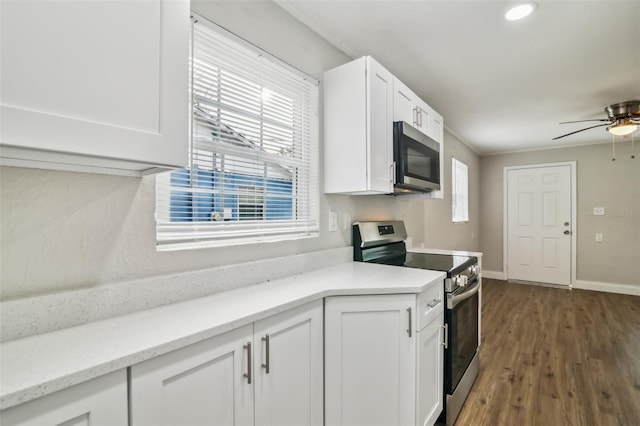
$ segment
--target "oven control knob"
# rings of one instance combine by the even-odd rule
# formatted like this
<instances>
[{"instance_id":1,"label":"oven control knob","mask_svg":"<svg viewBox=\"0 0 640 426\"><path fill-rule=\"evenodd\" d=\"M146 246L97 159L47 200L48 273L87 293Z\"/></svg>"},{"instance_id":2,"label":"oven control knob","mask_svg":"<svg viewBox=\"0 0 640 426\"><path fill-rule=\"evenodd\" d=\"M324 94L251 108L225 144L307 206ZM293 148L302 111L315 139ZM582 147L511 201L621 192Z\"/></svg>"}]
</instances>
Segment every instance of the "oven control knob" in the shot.
<instances>
[{"instance_id":1,"label":"oven control knob","mask_svg":"<svg viewBox=\"0 0 640 426\"><path fill-rule=\"evenodd\" d=\"M460 287L464 287L467 285L468 281L468 277L464 275L462 275L458 277L458 284Z\"/></svg>"}]
</instances>

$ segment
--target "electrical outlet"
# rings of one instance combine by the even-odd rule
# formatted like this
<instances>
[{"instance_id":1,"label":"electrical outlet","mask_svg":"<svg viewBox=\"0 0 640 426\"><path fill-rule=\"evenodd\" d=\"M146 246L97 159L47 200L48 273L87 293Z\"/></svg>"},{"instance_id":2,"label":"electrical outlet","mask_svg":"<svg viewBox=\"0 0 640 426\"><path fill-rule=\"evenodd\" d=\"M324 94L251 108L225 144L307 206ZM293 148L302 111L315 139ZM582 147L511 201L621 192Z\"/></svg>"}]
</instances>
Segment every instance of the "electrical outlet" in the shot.
<instances>
[{"instance_id":1,"label":"electrical outlet","mask_svg":"<svg viewBox=\"0 0 640 426\"><path fill-rule=\"evenodd\" d=\"M336 232L338 229L338 213L334 211L330 211L329 214L329 231L332 232Z\"/></svg>"},{"instance_id":2,"label":"electrical outlet","mask_svg":"<svg viewBox=\"0 0 640 426\"><path fill-rule=\"evenodd\" d=\"M596 233L595 236L595 241L598 242L603 242L603 234L601 233Z\"/></svg>"},{"instance_id":3,"label":"electrical outlet","mask_svg":"<svg viewBox=\"0 0 640 426\"><path fill-rule=\"evenodd\" d=\"M594 207L593 210L593 215L596 216L603 216L604 214L604 207Z\"/></svg>"}]
</instances>

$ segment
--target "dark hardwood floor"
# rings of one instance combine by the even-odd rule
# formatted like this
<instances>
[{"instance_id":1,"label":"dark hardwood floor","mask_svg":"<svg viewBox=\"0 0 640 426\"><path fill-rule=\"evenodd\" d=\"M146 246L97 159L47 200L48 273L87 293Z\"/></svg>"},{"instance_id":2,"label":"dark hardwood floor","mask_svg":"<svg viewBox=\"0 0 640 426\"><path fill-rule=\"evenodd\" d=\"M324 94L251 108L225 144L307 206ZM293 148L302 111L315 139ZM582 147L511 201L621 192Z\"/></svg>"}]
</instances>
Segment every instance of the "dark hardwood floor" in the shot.
<instances>
[{"instance_id":1,"label":"dark hardwood floor","mask_svg":"<svg viewBox=\"0 0 640 426\"><path fill-rule=\"evenodd\" d=\"M640 426L640 297L580 290L571 290L529 285L486 279L483 283L482 344L480 352L480 373L458 418L455 426L486 425L498 426L547 425Z\"/></svg>"}]
</instances>

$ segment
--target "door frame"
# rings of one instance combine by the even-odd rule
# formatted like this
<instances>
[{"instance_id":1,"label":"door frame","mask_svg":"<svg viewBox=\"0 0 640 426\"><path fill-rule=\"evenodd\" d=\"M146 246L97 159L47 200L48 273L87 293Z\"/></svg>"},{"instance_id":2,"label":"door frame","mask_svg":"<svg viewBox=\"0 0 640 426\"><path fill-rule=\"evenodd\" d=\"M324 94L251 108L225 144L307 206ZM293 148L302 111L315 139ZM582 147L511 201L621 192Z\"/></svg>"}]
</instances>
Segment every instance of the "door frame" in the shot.
<instances>
[{"instance_id":1,"label":"door frame","mask_svg":"<svg viewBox=\"0 0 640 426\"><path fill-rule=\"evenodd\" d=\"M577 178L577 161L561 162L507 166L503 167L503 279L509 280L508 263L508 172L512 170L565 166L570 166L571 192L571 221L572 225L571 230L570 277L569 288L573 288L576 281L576 254L577 240L576 236L577 232Z\"/></svg>"}]
</instances>

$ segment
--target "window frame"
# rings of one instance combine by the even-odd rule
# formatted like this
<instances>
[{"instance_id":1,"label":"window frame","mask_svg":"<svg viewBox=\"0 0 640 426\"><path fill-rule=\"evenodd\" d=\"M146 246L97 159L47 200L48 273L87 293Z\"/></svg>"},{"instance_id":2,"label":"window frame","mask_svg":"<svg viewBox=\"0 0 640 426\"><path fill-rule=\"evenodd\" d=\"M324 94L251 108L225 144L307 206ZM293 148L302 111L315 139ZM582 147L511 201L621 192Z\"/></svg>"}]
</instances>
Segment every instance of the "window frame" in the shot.
<instances>
[{"instance_id":1,"label":"window frame","mask_svg":"<svg viewBox=\"0 0 640 426\"><path fill-rule=\"evenodd\" d=\"M190 100L191 116L189 167L157 175L156 182L156 224L157 250L162 251L283 241L317 237L319 233L319 81L277 59L261 49L196 14L192 14L192 40ZM236 86L220 86L222 80L197 80L195 69L203 64L219 74L243 80L239 84L259 87L259 114L241 110L243 102L256 104L254 99L243 93L225 105L218 92L228 87L232 91ZM242 196L246 194L241 187L258 187L262 190L261 218L241 217ZM215 102L202 104L201 87L209 87ZM174 215L174 192L183 195L180 213ZM207 212L200 199L210 193L212 210ZM195 42L204 43L205 56L197 57ZM269 96L275 96L277 104L271 112L264 105L269 102ZM197 183L211 181L211 189L204 189ZM222 46L219 51L210 43L209 36ZM175 186L176 173L181 174L182 184ZM201 138L202 133L212 142L210 146ZM284 126L278 135L278 119ZM235 165L228 166L225 162L231 158ZM241 118L244 113L253 115L246 119ZM216 101L219 109L210 108ZM207 60L206 56L212 57L212 65ZM207 104L209 115L202 107ZM216 69L216 61L223 65ZM227 48L230 56L224 56ZM253 126L254 132L245 126Z\"/></svg>"},{"instance_id":2,"label":"window frame","mask_svg":"<svg viewBox=\"0 0 640 426\"><path fill-rule=\"evenodd\" d=\"M468 165L464 162L452 156L451 166L452 164L452 183L451 187L452 201L452 224L469 223L469 182ZM459 181L463 178L463 182ZM462 193L457 193L462 190Z\"/></svg>"}]
</instances>

